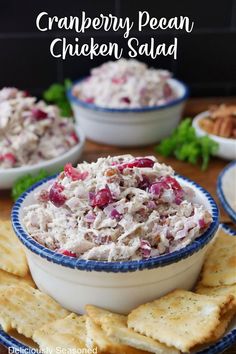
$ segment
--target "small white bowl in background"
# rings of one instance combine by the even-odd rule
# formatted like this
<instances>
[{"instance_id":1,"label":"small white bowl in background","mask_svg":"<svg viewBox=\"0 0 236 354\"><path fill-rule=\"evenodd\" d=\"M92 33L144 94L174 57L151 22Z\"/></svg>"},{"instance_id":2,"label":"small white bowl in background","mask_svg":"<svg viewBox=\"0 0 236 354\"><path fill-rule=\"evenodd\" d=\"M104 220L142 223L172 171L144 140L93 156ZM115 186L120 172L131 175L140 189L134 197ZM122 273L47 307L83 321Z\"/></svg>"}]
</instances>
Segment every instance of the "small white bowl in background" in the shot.
<instances>
[{"instance_id":1,"label":"small white bowl in background","mask_svg":"<svg viewBox=\"0 0 236 354\"><path fill-rule=\"evenodd\" d=\"M215 155L216 156L229 160L233 160L236 159L236 139L222 137L207 133L207 132L200 127L199 122L203 119L207 117L209 117L210 113L209 114L208 110L197 115L193 120L193 126L195 129L197 135L200 136L208 135L210 138L219 144L219 146L218 150Z\"/></svg>"},{"instance_id":2,"label":"small white bowl in background","mask_svg":"<svg viewBox=\"0 0 236 354\"><path fill-rule=\"evenodd\" d=\"M165 104L151 107L118 109L100 107L90 103L86 103L73 95L73 87L82 80L75 82L73 86L68 90L67 94L73 109L74 115L77 122L82 128L88 138L100 143L117 146L141 146L155 143L168 136L179 123L185 102L188 97L188 89L185 84L175 79L169 79L168 82L177 95L177 98Z\"/></svg>"},{"instance_id":3,"label":"small white bowl in background","mask_svg":"<svg viewBox=\"0 0 236 354\"><path fill-rule=\"evenodd\" d=\"M194 201L204 205L212 215L213 221L209 228L198 238L184 248L169 254L144 260L116 262L85 260L69 257L55 252L39 244L26 232L22 221L24 208L35 203L35 192L47 187L53 183L53 178L48 178L34 185L17 200L12 211L12 224L17 235L24 247L33 279L40 290L48 294L56 300L64 307L76 313L84 313L86 304L91 304L106 308L119 313L127 313L138 305L155 299L177 288L192 289L198 277L211 242L214 237L219 224L218 206L208 192L194 182L178 175L177 179L181 185L192 188L195 192Z\"/></svg>"},{"instance_id":4,"label":"small white bowl in background","mask_svg":"<svg viewBox=\"0 0 236 354\"><path fill-rule=\"evenodd\" d=\"M5 189L10 189L17 180L22 177L28 174L35 175L41 170L45 170L48 174L52 174L57 172L58 170L63 168L65 164L69 162L73 164L78 162L83 150L85 142L85 136L81 128L75 126L75 130L77 134L79 139L79 143L74 146L64 154L52 159L44 161L34 165L28 165L20 167L5 169L0 169L0 190Z\"/></svg>"}]
</instances>

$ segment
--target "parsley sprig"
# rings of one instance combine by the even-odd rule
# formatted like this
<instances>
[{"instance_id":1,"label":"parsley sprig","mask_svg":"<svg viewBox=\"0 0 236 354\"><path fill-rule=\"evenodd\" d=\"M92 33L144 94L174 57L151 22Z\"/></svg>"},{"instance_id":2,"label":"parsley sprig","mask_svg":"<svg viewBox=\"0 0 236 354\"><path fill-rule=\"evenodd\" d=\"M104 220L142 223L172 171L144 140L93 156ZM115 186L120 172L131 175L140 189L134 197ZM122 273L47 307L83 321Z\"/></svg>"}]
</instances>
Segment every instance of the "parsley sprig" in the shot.
<instances>
[{"instance_id":1,"label":"parsley sprig","mask_svg":"<svg viewBox=\"0 0 236 354\"><path fill-rule=\"evenodd\" d=\"M29 174L22 177L17 181L15 183L12 188L12 196L13 200L17 200L21 194L27 190L30 187L37 182L49 176L45 170L41 170L37 175L33 176Z\"/></svg>"},{"instance_id":2,"label":"parsley sprig","mask_svg":"<svg viewBox=\"0 0 236 354\"><path fill-rule=\"evenodd\" d=\"M55 83L50 86L45 92L44 90L43 96L44 100L48 102L48 103L52 103L58 106L60 110L61 115L64 117L71 117L72 115L72 111L70 103L68 100L66 93L68 88L70 88L72 84L71 80L67 79L66 79L63 84Z\"/></svg>"},{"instance_id":3,"label":"parsley sprig","mask_svg":"<svg viewBox=\"0 0 236 354\"><path fill-rule=\"evenodd\" d=\"M175 156L179 160L188 162L192 164L197 164L201 159L201 166L202 170L206 170L209 164L210 156L215 154L218 149L218 144L214 141L208 136L204 136L200 137L197 136L195 130L192 126L191 118L185 118L179 125L169 137L161 141L161 143L154 149L159 153L164 156Z\"/></svg>"}]
</instances>

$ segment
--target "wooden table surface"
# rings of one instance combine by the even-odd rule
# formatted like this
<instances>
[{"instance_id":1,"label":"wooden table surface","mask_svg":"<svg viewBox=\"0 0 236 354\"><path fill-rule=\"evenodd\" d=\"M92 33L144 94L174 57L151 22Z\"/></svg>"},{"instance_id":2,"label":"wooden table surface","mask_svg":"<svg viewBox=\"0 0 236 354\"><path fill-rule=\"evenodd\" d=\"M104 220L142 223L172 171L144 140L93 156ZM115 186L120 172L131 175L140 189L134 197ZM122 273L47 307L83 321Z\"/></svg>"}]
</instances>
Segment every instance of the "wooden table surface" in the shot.
<instances>
[{"instance_id":1,"label":"wooden table surface","mask_svg":"<svg viewBox=\"0 0 236 354\"><path fill-rule=\"evenodd\" d=\"M201 185L211 193L219 205L221 214L221 221L232 226L231 221L222 208L216 194L216 185L217 177L222 169L226 166L227 161L216 158L211 160L208 170L205 172L201 171L200 166L195 166L178 161L173 158L164 158L154 153L153 146L138 148L120 148L101 145L88 141L87 141L83 155L81 160L92 161L96 160L98 157L103 156L130 153L136 156L150 155L155 154L158 158L162 162L169 164L180 174L182 174L192 179ZM210 104L225 102L232 102L236 103L236 98L220 99L222 98L208 98L206 99L190 99L187 103L184 116L188 116L192 117L198 113L207 109ZM0 191L0 215L1 219L9 219L12 202L9 191ZM236 354L236 344L235 344L224 353L226 354ZM5 354L8 352L4 347L0 346L0 354Z\"/></svg>"}]
</instances>

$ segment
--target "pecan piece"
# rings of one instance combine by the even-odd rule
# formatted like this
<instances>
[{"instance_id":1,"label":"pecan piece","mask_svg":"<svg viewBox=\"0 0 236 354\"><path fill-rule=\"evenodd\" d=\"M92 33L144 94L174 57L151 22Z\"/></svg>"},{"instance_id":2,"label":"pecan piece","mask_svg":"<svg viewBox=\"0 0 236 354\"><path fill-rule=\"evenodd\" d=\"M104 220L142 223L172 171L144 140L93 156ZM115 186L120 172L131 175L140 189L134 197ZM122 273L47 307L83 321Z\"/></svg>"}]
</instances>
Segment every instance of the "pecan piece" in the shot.
<instances>
[{"instance_id":1,"label":"pecan piece","mask_svg":"<svg viewBox=\"0 0 236 354\"><path fill-rule=\"evenodd\" d=\"M230 138L233 130L233 119L231 118L227 118L223 120L220 128L220 133L219 135L223 137Z\"/></svg>"}]
</instances>

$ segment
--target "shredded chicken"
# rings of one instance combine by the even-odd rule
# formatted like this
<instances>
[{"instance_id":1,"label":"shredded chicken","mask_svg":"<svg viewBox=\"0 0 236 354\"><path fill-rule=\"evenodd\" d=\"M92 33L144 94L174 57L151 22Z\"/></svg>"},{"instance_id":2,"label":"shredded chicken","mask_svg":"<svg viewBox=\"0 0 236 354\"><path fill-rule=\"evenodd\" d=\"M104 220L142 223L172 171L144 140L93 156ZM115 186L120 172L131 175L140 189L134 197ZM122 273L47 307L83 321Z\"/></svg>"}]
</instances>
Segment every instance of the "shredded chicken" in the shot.
<instances>
[{"instance_id":1,"label":"shredded chicken","mask_svg":"<svg viewBox=\"0 0 236 354\"><path fill-rule=\"evenodd\" d=\"M161 105L173 100L176 96L176 94L168 81L171 77L171 73L165 70L160 70L149 68L145 64L133 59L121 59L116 61L110 61L92 70L90 76L76 85L73 90L73 94L80 99L88 103L92 103L102 107L113 108L136 108Z\"/></svg>"},{"instance_id":2,"label":"shredded chicken","mask_svg":"<svg viewBox=\"0 0 236 354\"><path fill-rule=\"evenodd\" d=\"M24 209L24 225L31 236L46 247L69 256L87 259L114 261L132 260L157 256L178 250L192 242L204 232L212 221L212 217L204 206L193 202L194 192L189 187L185 189L178 182L171 167L159 163L154 156L134 158L130 155L102 158L90 164L85 162L74 168L69 164L65 166L64 170L47 190L43 189L36 194L36 203Z\"/></svg>"},{"instance_id":3,"label":"shredded chicken","mask_svg":"<svg viewBox=\"0 0 236 354\"><path fill-rule=\"evenodd\" d=\"M37 102L35 97L28 96L24 91L20 91L15 88L3 88L0 92L0 168L4 169L36 164L43 161L52 159L65 153L78 143L78 138L75 132L72 120L61 117L56 106L48 105L43 101Z\"/></svg>"}]
</instances>

